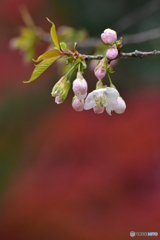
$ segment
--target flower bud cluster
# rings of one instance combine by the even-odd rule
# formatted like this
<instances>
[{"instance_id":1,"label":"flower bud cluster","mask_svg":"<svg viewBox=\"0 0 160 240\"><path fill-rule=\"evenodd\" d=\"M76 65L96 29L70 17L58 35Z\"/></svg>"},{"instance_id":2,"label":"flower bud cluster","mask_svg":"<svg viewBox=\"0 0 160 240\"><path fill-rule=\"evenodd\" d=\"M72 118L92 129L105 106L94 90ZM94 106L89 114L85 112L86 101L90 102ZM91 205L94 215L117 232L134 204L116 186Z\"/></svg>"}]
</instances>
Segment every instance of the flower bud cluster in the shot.
<instances>
[{"instance_id":1,"label":"flower bud cluster","mask_svg":"<svg viewBox=\"0 0 160 240\"><path fill-rule=\"evenodd\" d=\"M106 55L98 64L94 70L95 75L98 80L96 85L96 89L87 95L88 87L87 83L82 74L81 69L83 65L82 59L78 64L78 69L76 78L73 82L72 87L74 94L75 94L72 101L72 106L75 110L79 112L84 110L88 110L93 108L94 113L99 114L103 113L105 110L110 116L113 110L115 112L118 114L122 114L126 109L126 105L124 101L121 97L115 86L113 85L109 75L109 73L113 73L113 70L110 64L108 64L107 58L112 60L116 58L118 54L119 44L121 44L121 41L117 41L117 33L110 29L106 29L101 35L103 42L108 45ZM70 77L68 80L68 75L77 68L77 65L75 64L68 73L59 80L55 85L52 90L52 96L55 97L55 102L58 104L62 103L66 98L68 94L71 84ZM103 84L103 79L105 76L107 72L110 83L110 88Z\"/></svg>"},{"instance_id":2,"label":"flower bud cluster","mask_svg":"<svg viewBox=\"0 0 160 240\"><path fill-rule=\"evenodd\" d=\"M101 38L104 43L108 45L108 48L106 52L106 57L111 60L115 59L118 55L118 50L116 44L117 38L117 34L114 30L107 28L109 29L105 29L103 33L101 34Z\"/></svg>"},{"instance_id":3,"label":"flower bud cluster","mask_svg":"<svg viewBox=\"0 0 160 240\"><path fill-rule=\"evenodd\" d=\"M126 109L126 105L124 101L120 96L118 92L113 84L110 84L110 87L104 86L103 85L102 79L98 80L96 86L96 90L93 91L87 95L88 86L86 81L83 77L82 73L78 70L77 77L73 82L72 88L75 95L73 98L72 103L72 107L79 112L84 110L82 109L88 110L92 108L95 113L100 114L104 112L104 109L110 116L112 111L114 111L119 114L123 113ZM55 101L57 104L61 104L66 98L68 94L69 90L71 86L71 82L67 79L67 76L63 76L55 85L52 90L52 96L55 97Z\"/></svg>"},{"instance_id":4,"label":"flower bud cluster","mask_svg":"<svg viewBox=\"0 0 160 240\"><path fill-rule=\"evenodd\" d=\"M88 86L86 81L83 77L80 71L78 71L77 76L77 77L73 82L73 92L75 93L75 97L74 95L72 102L72 107L77 111L83 111L84 105L84 100L87 95Z\"/></svg>"}]
</instances>

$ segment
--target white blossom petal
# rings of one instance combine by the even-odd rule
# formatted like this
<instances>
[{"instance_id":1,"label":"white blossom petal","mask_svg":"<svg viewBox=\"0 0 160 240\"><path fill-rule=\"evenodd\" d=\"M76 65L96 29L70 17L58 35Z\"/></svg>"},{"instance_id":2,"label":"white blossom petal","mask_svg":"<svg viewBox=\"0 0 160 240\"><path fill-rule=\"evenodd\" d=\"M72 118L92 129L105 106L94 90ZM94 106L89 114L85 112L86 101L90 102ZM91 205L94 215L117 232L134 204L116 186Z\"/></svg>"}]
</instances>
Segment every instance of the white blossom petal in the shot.
<instances>
[{"instance_id":1,"label":"white blossom petal","mask_svg":"<svg viewBox=\"0 0 160 240\"><path fill-rule=\"evenodd\" d=\"M117 104L114 109L114 110L117 114L121 114L125 111L126 107L126 105L124 101L121 97L118 97L117 100Z\"/></svg>"},{"instance_id":2,"label":"white blossom petal","mask_svg":"<svg viewBox=\"0 0 160 240\"><path fill-rule=\"evenodd\" d=\"M114 88L107 87L106 89L107 95L109 99L115 99L116 97L116 100L119 96L119 92Z\"/></svg>"},{"instance_id":3,"label":"white blossom petal","mask_svg":"<svg viewBox=\"0 0 160 240\"><path fill-rule=\"evenodd\" d=\"M108 105L106 108L106 112L111 116L111 111L113 110L111 106L112 105Z\"/></svg>"},{"instance_id":4,"label":"white blossom petal","mask_svg":"<svg viewBox=\"0 0 160 240\"><path fill-rule=\"evenodd\" d=\"M106 100L106 95L107 97L106 92L106 88L103 88L95 90L88 94L88 95L85 101L84 109L87 110L88 110L95 107L97 104L97 102L95 102L101 98L105 98L103 99Z\"/></svg>"},{"instance_id":5,"label":"white blossom petal","mask_svg":"<svg viewBox=\"0 0 160 240\"><path fill-rule=\"evenodd\" d=\"M97 105L93 108L94 112L94 113L99 114L103 113L104 111L104 107L102 107Z\"/></svg>"},{"instance_id":6,"label":"white blossom petal","mask_svg":"<svg viewBox=\"0 0 160 240\"><path fill-rule=\"evenodd\" d=\"M94 91L90 93L89 93L86 99L85 100L84 109L87 110L88 110L96 106L95 100Z\"/></svg>"}]
</instances>

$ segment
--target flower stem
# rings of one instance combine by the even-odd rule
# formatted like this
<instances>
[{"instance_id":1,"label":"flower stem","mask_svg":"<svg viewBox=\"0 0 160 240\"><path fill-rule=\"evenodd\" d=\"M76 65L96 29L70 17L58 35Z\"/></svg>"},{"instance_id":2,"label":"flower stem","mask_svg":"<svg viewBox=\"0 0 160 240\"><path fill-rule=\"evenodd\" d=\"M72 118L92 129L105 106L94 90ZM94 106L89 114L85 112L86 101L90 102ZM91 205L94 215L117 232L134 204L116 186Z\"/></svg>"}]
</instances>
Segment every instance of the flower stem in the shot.
<instances>
[{"instance_id":1,"label":"flower stem","mask_svg":"<svg viewBox=\"0 0 160 240\"><path fill-rule=\"evenodd\" d=\"M111 87L112 83L108 70L107 73L110 84Z\"/></svg>"},{"instance_id":2,"label":"flower stem","mask_svg":"<svg viewBox=\"0 0 160 240\"><path fill-rule=\"evenodd\" d=\"M78 63L77 63L75 64L74 64L72 68L67 72L65 76L69 75L71 72L71 76L72 76L72 75L74 71L77 67ZM71 77L70 77L70 78L71 78Z\"/></svg>"}]
</instances>

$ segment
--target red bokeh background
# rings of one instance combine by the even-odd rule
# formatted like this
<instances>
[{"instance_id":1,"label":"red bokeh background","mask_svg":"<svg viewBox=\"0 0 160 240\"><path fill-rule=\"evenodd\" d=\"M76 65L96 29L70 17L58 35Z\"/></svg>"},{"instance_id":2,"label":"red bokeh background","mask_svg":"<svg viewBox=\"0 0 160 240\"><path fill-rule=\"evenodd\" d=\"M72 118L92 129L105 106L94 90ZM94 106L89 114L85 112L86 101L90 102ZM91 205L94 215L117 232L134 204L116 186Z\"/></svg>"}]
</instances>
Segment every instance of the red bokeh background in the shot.
<instances>
[{"instance_id":1,"label":"red bokeh background","mask_svg":"<svg viewBox=\"0 0 160 240\"><path fill-rule=\"evenodd\" d=\"M138 90L124 91L124 98L127 104L127 111L122 115L117 115L113 113L111 117L106 113L97 116L91 111L85 111L77 114L72 108L70 95L63 105L57 106L50 99L50 74L54 69L54 67L36 83L23 86L22 81L32 72L32 65L23 64L22 60L18 54L8 49L8 42L14 31L9 30L10 26L17 25L21 21L18 15L18 7L21 2L8 0L0 3L0 11L3 27L9 29L4 31L0 46L1 56L0 72L1 76L0 82L2 99L1 104L1 132L0 143L2 148L1 153L1 169L2 175L1 204L0 239L5 240L64 240L103 240L130 239L130 231L145 232L153 231L158 232L160 224L160 105L160 92L157 86L144 86ZM45 8L43 15L47 13L47 5L44 0L31 2L26 0L24 2L32 13L36 13L38 3L40 13ZM12 4L12 8L7 8L8 4ZM40 18L37 12L36 19ZM9 13L10 18L6 18ZM41 92L46 91L46 95Z\"/></svg>"}]
</instances>

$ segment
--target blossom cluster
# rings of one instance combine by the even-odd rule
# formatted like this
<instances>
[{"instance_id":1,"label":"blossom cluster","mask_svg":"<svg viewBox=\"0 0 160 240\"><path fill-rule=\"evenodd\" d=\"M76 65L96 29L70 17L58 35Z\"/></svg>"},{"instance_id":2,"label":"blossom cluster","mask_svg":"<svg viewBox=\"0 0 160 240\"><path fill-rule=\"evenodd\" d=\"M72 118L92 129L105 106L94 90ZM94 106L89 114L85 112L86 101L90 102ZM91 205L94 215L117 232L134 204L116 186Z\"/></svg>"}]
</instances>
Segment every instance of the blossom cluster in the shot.
<instances>
[{"instance_id":1,"label":"blossom cluster","mask_svg":"<svg viewBox=\"0 0 160 240\"><path fill-rule=\"evenodd\" d=\"M94 112L98 114L103 113L105 108L108 114L111 115L111 111L115 111L116 113L120 114L124 112L126 108L126 105L124 101L120 96L118 91L113 87L107 87L103 86L103 84L101 80L100 79L97 83L97 89L93 91L87 95L88 86L86 81L80 71L78 71L77 76L77 77L73 82L72 88L75 95L73 98L72 103L72 107L77 111L83 111L83 109L88 110L92 108L93 108ZM52 94L55 98L55 102L58 104L62 103L65 99L66 98L71 84L69 80L68 81L66 76L60 79L55 85L52 90Z\"/></svg>"},{"instance_id":2,"label":"blossom cluster","mask_svg":"<svg viewBox=\"0 0 160 240\"><path fill-rule=\"evenodd\" d=\"M82 74L80 65L83 63L79 61L79 64L75 65L75 70L78 65L77 77L73 82L72 87L74 94L75 94L72 101L72 106L75 110L79 112L84 110L88 110L93 108L94 113L100 114L104 112L104 109L110 116L112 111L114 111L119 114L123 113L126 109L126 105L124 101L115 87L112 83L109 73L112 72L112 69L108 62L107 58L112 59L117 58L118 52L116 45L117 37L117 33L111 29L107 29L102 33L101 37L104 43L108 45L106 56L99 62L94 71L95 75L98 80L96 85L96 89L87 95L88 87L87 83ZM70 71L57 82L53 88L51 95L55 98L55 102L58 104L62 103L66 98L68 93L71 86L71 82L68 76L71 71L74 70L74 66ZM104 86L103 83L103 79L105 76L107 72L110 83L110 87Z\"/></svg>"}]
</instances>

